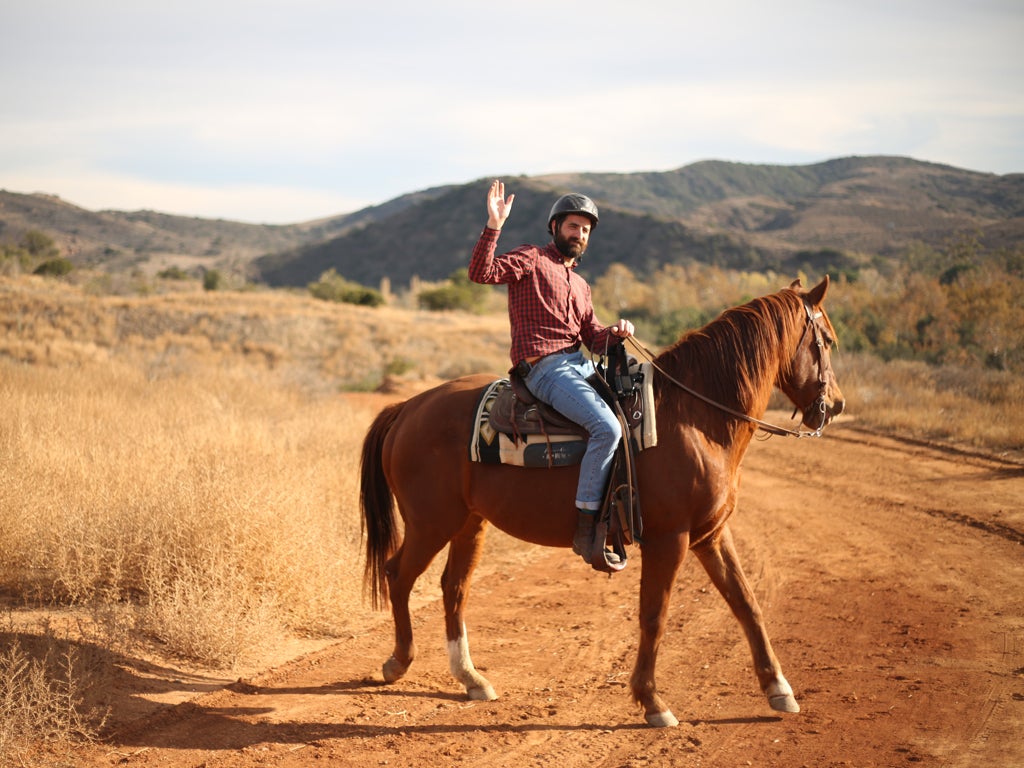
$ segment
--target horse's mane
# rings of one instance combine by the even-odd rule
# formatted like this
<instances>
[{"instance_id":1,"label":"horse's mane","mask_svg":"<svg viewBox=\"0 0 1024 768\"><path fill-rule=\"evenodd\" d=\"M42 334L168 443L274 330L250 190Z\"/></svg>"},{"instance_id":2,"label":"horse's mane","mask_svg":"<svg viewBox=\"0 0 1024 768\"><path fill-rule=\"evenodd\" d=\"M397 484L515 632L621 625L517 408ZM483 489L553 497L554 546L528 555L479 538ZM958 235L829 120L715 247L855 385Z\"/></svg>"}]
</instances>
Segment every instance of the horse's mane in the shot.
<instances>
[{"instance_id":1,"label":"horse's mane","mask_svg":"<svg viewBox=\"0 0 1024 768\"><path fill-rule=\"evenodd\" d=\"M788 348L790 339L802 331L804 319L801 295L787 287L777 293L754 299L743 305L726 310L716 319L701 328L690 331L658 357L659 366L685 375L693 381L701 393L732 407L747 408L775 382L775 374L781 364L784 376L791 361L788 356L779 361L779 349Z\"/></svg>"}]
</instances>

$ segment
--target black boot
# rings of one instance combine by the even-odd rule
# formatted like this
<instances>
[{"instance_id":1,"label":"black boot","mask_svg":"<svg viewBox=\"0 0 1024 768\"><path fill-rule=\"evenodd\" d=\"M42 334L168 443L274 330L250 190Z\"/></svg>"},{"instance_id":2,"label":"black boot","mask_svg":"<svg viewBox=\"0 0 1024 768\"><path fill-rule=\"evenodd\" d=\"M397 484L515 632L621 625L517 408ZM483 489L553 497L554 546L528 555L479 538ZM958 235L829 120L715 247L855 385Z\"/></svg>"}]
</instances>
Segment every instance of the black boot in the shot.
<instances>
[{"instance_id":1,"label":"black boot","mask_svg":"<svg viewBox=\"0 0 1024 768\"><path fill-rule=\"evenodd\" d=\"M595 549L595 528L596 512L588 512L578 509L578 517L577 526L573 541L573 552L583 558L587 563L591 565ZM608 564L613 565L620 563L620 558L614 552L604 551L604 559ZM602 549L605 543L601 542Z\"/></svg>"}]
</instances>

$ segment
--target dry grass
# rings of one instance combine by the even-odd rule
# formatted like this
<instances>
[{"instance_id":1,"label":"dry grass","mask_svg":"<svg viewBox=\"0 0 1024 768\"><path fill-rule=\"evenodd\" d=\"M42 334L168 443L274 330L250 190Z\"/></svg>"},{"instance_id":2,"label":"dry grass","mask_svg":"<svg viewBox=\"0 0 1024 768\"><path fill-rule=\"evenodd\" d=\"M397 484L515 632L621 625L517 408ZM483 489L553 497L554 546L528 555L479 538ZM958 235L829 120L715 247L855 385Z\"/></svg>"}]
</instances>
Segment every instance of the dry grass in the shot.
<instances>
[{"instance_id":1,"label":"dry grass","mask_svg":"<svg viewBox=\"0 0 1024 768\"><path fill-rule=\"evenodd\" d=\"M34 634L21 634L8 629L0 634L0 765L36 766L44 762L37 747L40 738L48 744L50 752L62 758L74 742L94 739L106 716L104 708L97 703L97 693L103 689L102 668L96 664L96 653L81 652L79 646L57 637L49 624L44 622Z\"/></svg>"},{"instance_id":2,"label":"dry grass","mask_svg":"<svg viewBox=\"0 0 1024 768\"><path fill-rule=\"evenodd\" d=\"M936 368L920 362L896 361L885 363L869 355L839 353L834 362L843 392L848 397L848 412L858 423L896 435L947 443L1024 462L1024 379L1010 372L989 370L968 370L949 367Z\"/></svg>"},{"instance_id":3,"label":"dry grass","mask_svg":"<svg viewBox=\"0 0 1024 768\"><path fill-rule=\"evenodd\" d=\"M339 398L308 398L243 369L196 370L192 375L149 380L139 369L116 364L56 368L22 365L0 362L0 394L9 405L3 418L3 495L7 502L3 517L4 583L19 594L41 600L87 605L113 601L139 601L139 623L173 649L209 664L233 664L256 637L276 627L309 632L331 631L338 604L354 599L355 564L359 535L354 506L357 456L358 438L368 418Z\"/></svg>"},{"instance_id":4,"label":"dry grass","mask_svg":"<svg viewBox=\"0 0 1024 768\"><path fill-rule=\"evenodd\" d=\"M221 293L186 292L148 297L93 296L83 289L36 278L0 279L0 499L0 592L11 606L74 606L80 613L78 636L94 646L159 653L216 669L260 664L267 647L285 636L336 636L370 619L363 601L357 469L362 436L378 404L341 392L374 389L387 378L412 388L477 370L499 374L507 368L508 321L503 314L476 316L328 304L285 292ZM998 375L977 376L840 355L836 364L852 413L862 424L1004 452L1021 450L1023 383ZM21 638L42 636L21 625L0 652L5 680L22 681L5 689L0 707L26 708L24 702L48 700L65 708L81 685L72 666L53 666L54 654L28 648ZM59 735L42 714L34 729L68 739L96 727L95 711L75 705ZM12 731L0 733L0 764L9 739ZM427 595L436 578L421 579Z\"/></svg>"}]
</instances>

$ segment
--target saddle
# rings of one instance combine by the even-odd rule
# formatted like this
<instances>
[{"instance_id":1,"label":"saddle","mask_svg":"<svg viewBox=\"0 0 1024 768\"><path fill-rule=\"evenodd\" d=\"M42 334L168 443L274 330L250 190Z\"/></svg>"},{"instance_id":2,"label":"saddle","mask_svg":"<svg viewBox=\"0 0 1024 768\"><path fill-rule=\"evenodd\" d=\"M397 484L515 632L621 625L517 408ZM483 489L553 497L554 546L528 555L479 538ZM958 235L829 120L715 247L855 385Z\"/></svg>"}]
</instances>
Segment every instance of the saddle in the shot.
<instances>
[{"instance_id":1,"label":"saddle","mask_svg":"<svg viewBox=\"0 0 1024 768\"><path fill-rule=\"evenodd\" d=\"M489 422L492 429L517 439L530 435L555 436L570 436L585 439L590 436L582 426L570 420L551 406L539 400L530 392L522 378L512 371L506 387L499 388L489 410ZM623 345L619 343L608 350L608 367L599 362L597 373L587 379L613 408L621 407L628 427L623 433L628 434L643 426L645 417L653 418L653 408L648 407L650 398L644 396L641 387L650 381L648 366L640 366L635 359L627 356ZM654 445L651 433L638 440L640 449Z\"/></svg>"},{"instance_id":2,"label":"saddle","mask_svg":"<svg viewBox=\"0 0 1024 768\"><path fill-rule=\"evenodd\" d=\"M590 435L582 426L570 420L551 406L539 400L530 392L522 378L513 372L508 385L498 393L491 407L489 415L490 426L496 431L515 437L530 435L568 435L586 438Z\"/></svg>"}]
</instances>

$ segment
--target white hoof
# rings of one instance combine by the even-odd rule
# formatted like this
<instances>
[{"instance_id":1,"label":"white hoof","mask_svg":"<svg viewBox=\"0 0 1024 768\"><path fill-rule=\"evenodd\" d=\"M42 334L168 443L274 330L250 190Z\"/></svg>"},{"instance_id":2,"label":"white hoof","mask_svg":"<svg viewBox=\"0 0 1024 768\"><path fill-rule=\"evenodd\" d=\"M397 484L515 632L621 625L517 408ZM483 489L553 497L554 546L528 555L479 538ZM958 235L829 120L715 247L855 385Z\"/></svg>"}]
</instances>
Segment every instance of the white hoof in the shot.
<instances>
[{"instance_id":1,"label":"white hoof","mask_svg":"<svg viewBox=\"0 0 1024 768\"><path fill-rule=\"evenodd\" d=\"M800 707L794 696L790 695L779 695L769 697L769 702L772 709L776 711L791 713L796 713L800 712Z\"/></svg>"},{"instance_id":2,"label":"white hoof","mask_svg":"<svg viewBox=\"0 0 1024 768\"><path fill-rule=\"evenodd\" d=\"M801 710L793 694L792 688L784 678L780 676L779 680L772 683L766 692L771 708L776 711L791 713L796 713Z\"/></svg>"},{"instance_id":3,"label":"white hoof","mask_svg":"<svg viewBox=\"0 0 1024 768\"><path fill-rule=\"evenodd\" d=\"M408 669L408 665L402 665L393 655L382 665L382 672L385 682L390 684L395 682L403 677Z\"/></svg>"},{"instance_id":4,"label":"white hoof","mask_svg":"<svg viewBox=\"0 0 1024 768\"><path fill-rule=\"evenodd\" d=\"M667 727L675 727L679 724L678 720L670 710L664 710L666 711L644 715L649 726L660 728Z\"/></svg>"},{"instance_id":5,"label":"white hoof","mask_svg":"<svg viewBox=\"0 0 1024 768\"><path fill-rule=\"evenodd\" d=\"M498 696L491 685L488 684L467 688L467 695L470 700L477 701L493 701L498 699Z\"/></svg>"}]
</instances>

